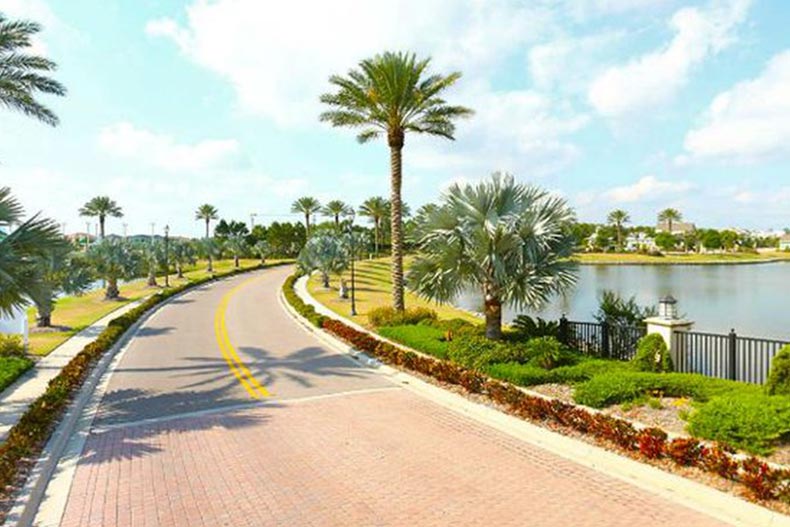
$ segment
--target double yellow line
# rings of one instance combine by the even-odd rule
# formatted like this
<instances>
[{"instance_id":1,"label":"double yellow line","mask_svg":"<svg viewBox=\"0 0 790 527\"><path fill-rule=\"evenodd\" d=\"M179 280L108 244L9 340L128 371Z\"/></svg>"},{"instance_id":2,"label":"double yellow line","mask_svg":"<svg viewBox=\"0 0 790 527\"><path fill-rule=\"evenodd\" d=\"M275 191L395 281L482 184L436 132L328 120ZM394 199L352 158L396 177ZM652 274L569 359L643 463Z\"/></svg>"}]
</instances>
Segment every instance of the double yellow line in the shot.
<instances>
[{"instance_id":1,"label":"double yellow line","mask_svg":"<svg viewBox=\"0 0 790 527\"><path fill-rule=\"evenodd\" d=\"M217 309L215 316L215 331L217 343L223 356L228 364L231 371L253 399L259 399L268 397L272 394L257 380L244 363L231 343L227 329L226 320L226 312L231 299L236 293L250 283L258 278L254 278L246 281L229 291L222 299Z\"/></svg>"}]
</instances>

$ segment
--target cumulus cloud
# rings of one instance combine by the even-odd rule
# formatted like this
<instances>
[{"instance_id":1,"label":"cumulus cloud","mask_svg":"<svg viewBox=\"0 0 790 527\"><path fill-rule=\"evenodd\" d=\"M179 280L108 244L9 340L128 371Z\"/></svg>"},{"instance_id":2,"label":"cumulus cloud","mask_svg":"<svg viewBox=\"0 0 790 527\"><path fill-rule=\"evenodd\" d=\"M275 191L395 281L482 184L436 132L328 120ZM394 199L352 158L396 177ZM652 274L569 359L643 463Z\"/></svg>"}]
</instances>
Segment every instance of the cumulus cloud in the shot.
<instances>
[{"instance_id":1,"label":"cumulus cloud","mask_svg":"<svg viewBox=\"0 0 790 527\"><path fill-rule=\"evenodd\" d=\"M741 82L716 96L707 111L700 126L687 132L684 142L684 148L688 155L679 157L680 162L698 159L734 160L750 162L790 154L790 67L790 49L773 56L760 75L753 79Z\"/></svg>"},{"instance_id":2,"label":"cumulus cloud","mask_svg":"<svg viewBox=\"0 0 790 527\"><path fill-rule=\"evenodd\" d=\"M563 36L547 42L534 46L529 50L528 57L529 71L534 82L541 89L557 89L565 91L581 91L587 88L591 79L600 72L602 55L611 50L612 46L622 39L624 32L620 31L613 31L579 37Z\"/></svg>"},{"instance_id":3,"label":"cumulus cloud","mask_svg":"<svg viewBox=\"0 0 790 527\"><path fill-rule=\"evenodd\" d=\"M705 9L688 7L679 10L671 17L670 25L675 35L668 44L622 65L609 68L599 75L591 84L588 94L589 103L602 115L615 118L655 107L670 101L687 82L692 69L708 58L724 49L735 41L735 30L745 20L751 0L714 1Z\"/></svg>"},{"instance_id":4,"label":"cumulus cloud","mask_svg":"<svg viewBox=\"0 0 790 527\"><path fill-rule=\"evenodd\" d=\"M603 197L612 202L619 203L623 203L643 201L652 201L669 196L681 194L693 188L692 184L686 181L669 181L661 180L653 176L644 176L633 184L613 188L603 193Z\"/></svg>"},{"instance_id":5,"label":"cumulus cloud","mask_svg":"<svg viewBox=\"0 0 790 527\"><path fill-rule=\"evenodd\" d=\"M98 137L98 145L107 152L120 157L133 158L160 168L173 171L190 171L210 168L228 162L236 157L239 151L239 143L233 139L205 140L190 144L179 143L169 135L157 133L139 128L128 122L121 122L106 127L101 130Z\"/></svg>"}]
</instances>

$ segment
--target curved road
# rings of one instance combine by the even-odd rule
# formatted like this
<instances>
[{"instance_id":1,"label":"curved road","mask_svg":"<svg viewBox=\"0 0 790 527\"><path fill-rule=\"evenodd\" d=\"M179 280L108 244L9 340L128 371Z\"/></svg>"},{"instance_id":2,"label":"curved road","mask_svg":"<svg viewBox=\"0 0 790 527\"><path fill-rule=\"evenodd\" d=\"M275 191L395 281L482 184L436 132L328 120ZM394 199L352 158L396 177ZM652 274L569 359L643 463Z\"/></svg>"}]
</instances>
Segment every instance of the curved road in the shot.
<instances>
[{"instance_id":1,"label":"curved road","mask_svg":"<svg viewBox=\"0 0 790 527\"><path fill-rule=\"evenodd\" d=\"M723 525L711 518L505 435L425 399L374 370L364 368L326 346L289 317L276 298L289 269L275 268L218 282L185 295L165 306L144 324L115 368L78 463L61 526L154 526L449 525L632 526Z\"/></svg>"}]
</instances>

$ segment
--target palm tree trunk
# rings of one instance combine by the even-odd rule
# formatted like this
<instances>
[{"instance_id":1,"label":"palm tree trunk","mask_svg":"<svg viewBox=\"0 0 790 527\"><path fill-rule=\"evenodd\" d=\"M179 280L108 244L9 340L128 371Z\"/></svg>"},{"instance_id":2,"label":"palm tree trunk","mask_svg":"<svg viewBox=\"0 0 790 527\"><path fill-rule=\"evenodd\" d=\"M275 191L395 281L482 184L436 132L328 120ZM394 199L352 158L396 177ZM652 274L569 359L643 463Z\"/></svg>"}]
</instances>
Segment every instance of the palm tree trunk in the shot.
<instances>
[{"instance_id":1,"label":"palm tree trunk","mask_svg":"<svg viewBox=\"0 0 790 527\"><path fill-rule=\"evenodd\" d=\"M323 287L325 288L329 288L330 286L328 273L322 272L322 277Z\"/></svg>"},{"instance_id":2,"label":"palm tree trunk","mask_svg":"<svg viewBox=\"0 0 790 527\"><path fill-rule=\"evenodd\" d=\"M213 263L211 255L208 255L207 258L207 272L212 273L213 273Z\"/></svg>"},{"instance_id":3,"label":"palm tree trunk","mask_svg":"<svg viewBox=\"0 0 790 527\"><path fill-rule=\"evenodd\" d=\"M485 302L484 312L485 316L486 334L487 339L500 340L502 337L502 309L501 302L497 296L493 295L489 286L486 286L484 294Z\"/></svg>"},{"instance_id":4,"label":"palm tree trunk","mask_svg":"<svg viewBox=\"0 0 790 527\"><path fill-rule=\"evenodd\" d=\"M210 220L209 218L206 218L205 223L205 238L207 239L209 238Z\"/></svg>"},{"instance_id":5,"label":"palm tree trunk","mask_svg":"<svg viewBox=\"0 0 790 527\"><path fill-rule=\"evenodd\" d=\"M391 271L393 287L392 294L393 308L398 311L405 311L404 290L403 251L402 213L401 189L402 185L402 163L403 131L399 136L391 133L389 142L391 167L391 241L392 267Z\"/></svg>"},{"instance_id":6,"label":"palm tree trunk","mask_svg":"<svg viewBox=\"0 0 790 527\"><path fill-rule=\"evenodd\" d=\"M234 255L234 267L238 269L240 265L239 264L239 256L235 254Z\"/></svg>"},{"instance_id":7,"label":"palm tree trunk","mask_svg":"<svg viewBox=\"0 0 790 527\"><path fill-rule=\"evenodd\" d=\"M40 304L36 302L37 318L37 327L42 328L47 328L51 327L51 319L53 304L50 296L50 300L46 300Z\"/></svg>"},{"instance_id":8,"label":"palm tree trunk","mask_svg":"<svg viewBox=\"0 0 790 527\"><path fill-rule=\"evenodd\" d=\"M107 280L107 286L105 295L105 299L110 300L117 299L119 296L119 291L117 283L117 277L109 277Z\"/></svg>"},{"instance_id":9,"label":"palm tree trunk","mask_svg":"<svg viewBox=\"0 0 790 527\"><path fill-rule=\"evenodd\" d=\"M310 215L307 213L305 213L305 217L306 235L306 239L309 239L310 223Z\"/></svg>"},{"instance_id":10,"label":"palm tree trunk","mask_svg":"<svg viewBox=\"0 0 790 527\"><path fill-rule=\"evenodd\" d=\"M181 263L176 263L176 266L177 278L182 279L184 278L183 272L183 268Z\"/></svg>"},{"instance_id":11,"label":"palm tree trunk","mask_svg":"<svg viewBox=\"0 0 790 527\"><path fill-rule=\"evenodd\" d=\"M105 217L102 215L99 216L100 232L100 238L104 240L105 234Z\"/></svg>"},{"instance_id":12,"label":"palm tree trunk","mask_svg":"<svg viewBox=\"0 0 790 527\"><path fill-rule=\"evenodd\" d=\"M618 247L621 252L623 250L622 237L621 228L618 224L617 229L617 231Z\"/></svg>"},{"instance_id":13,"label":"palm tree trunk","mask_svg":"<svg viewBox=\"0 0 790 527\"><path fill-rule=\"evenodd\" d=\"M154 269L150 269L148 274L147 285L150 287L154 287L158 286L158 284L156 278L156 274Z\"/></svg>"}]
</instances>

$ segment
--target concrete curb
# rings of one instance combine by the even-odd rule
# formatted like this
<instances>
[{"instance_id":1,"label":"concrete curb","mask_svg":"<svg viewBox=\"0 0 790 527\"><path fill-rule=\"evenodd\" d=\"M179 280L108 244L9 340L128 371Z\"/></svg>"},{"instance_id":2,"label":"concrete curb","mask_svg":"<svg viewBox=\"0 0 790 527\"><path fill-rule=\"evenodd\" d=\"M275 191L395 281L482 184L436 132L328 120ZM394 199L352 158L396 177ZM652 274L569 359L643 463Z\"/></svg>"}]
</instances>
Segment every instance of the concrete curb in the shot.
<instances>
[{"instance_id":1,"label":"concrete curb","mask_svg":"<svg viewBox=\"0 0 790 527\"><path fill-rule=\"evenodd\" d=\"M462 396L428 383L410 374L383 364L348 345L326 332L314 327L288 304L281 292L280 301L291 315L307 330L324 342L333 341L330 345L337 350L348 354L359 364L375 368L398 384L434 402L514 437L564 458L626 482L676 503L739 527L790 527L790 517L697 482L631 459L579 440L549 430L482 404L473 402ZM304 286L295 290L304 301L312 305L317 303ZM324 307L321 313L347 324L346 320Z\"/></svg>"}]
</instances>

